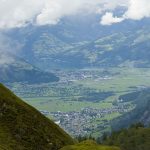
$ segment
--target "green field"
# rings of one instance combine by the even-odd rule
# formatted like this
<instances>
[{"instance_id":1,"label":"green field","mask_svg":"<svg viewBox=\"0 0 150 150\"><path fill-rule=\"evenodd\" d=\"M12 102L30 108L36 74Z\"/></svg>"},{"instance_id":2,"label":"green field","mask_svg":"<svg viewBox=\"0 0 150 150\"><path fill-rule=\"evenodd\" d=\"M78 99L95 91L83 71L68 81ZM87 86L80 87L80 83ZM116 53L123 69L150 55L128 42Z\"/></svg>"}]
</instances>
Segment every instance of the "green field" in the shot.
<instances>
[{"instance_id":1,"label":"green field","mask_svg":"<svg viewBox=\"0 0 150 150\"><path fill-rule=\"evenodd\" d=\"M65 112L72 111L79 111L83 108L85 107L100 108L107 108L112 107L112 102L117 100L118 96L131 92L141 87L149 87L150 85L150 69L146 68L140 68L142 69L134 68L111 68L107 70L115 75L112 76L111 79L105 80L96 80L96 81L93 79L77 80L70 84L62 84L64 85L57 83L51 84L33 85L29 85L17 83L11 85L11 89L19 96L21 97L27 102L35 107L40 110L46 110L50 112L61 111ZM109 97L104 100L99 102L85 101L79 101L78 98L82 96L85 96L83 95L89 91L87 90L92 91L90 90L97 91L113 91L115 95ZM93 70L92 68L91 73Z\"/></svg>"},{"instance_id":2,"label":"green field","mask_svg":"<svg viewBox=\"0 0 150 150\"><path fill-rule=\"evenodd\" d=\"M107 108L112 106L111 102L117 99L120 95L131 92L137 87L138 88L145 86L145 87L149 87L150 83L150 69L138 69L134 68L130 69L126 68L113 68L109 71L116 73L114 72L121 73L117 75L112 77L112 79L108 80L104 80L96 81L93 79L80 80L76 81L71 85L68 86L66 85L63 86L63 89L67 89L68 90L64 91L72 94L68 94L69 96L66 96L67 94L63 95L64 94L60 95L54 97L53 94L54 92L50 90L46 92L48 92L50 96L43 97L33 97L23 98L32 105L42 110L57 111L79 111L80 109L84 107L103 108ZM79 93L79 97L82 96L79 92L80 88L76 90L76 93L73 93L75 90L70 90L70 89L75 87L75 85L82 85L83 87L92 89L96 90L107 91L111 91L115 92L115 95L108 98L103 101L98 103L88 102L84 101L84 102L76 101L72 100L76 98L78 94L77 93ZM62 88L59 84L55 87L58 91L59 94L60 92ZM24 97L24 94L20 96ZM70 86L69 91L68 89ZM80 89L83 90L83 89L84 88Z\"/></svg>"},{"instance_id":3,"label":"green field","mask_svg":"<svg viewBox=\"0 0 150 150\"><path fill-rule=\"evenodd\" d=\"M97 103L89 102L71 101L63 101L56 99L58 98L53 99L53 100L47 97L43 97L39 98L26 98L25 101L32 105L40 110L48 110L50 112L62 111L63 112L75 111L79 111L83 108L86 107L90 107L99 109L104 108L108 108L112 106L112 103L106 102L101 102Z\"/></svg>"},{"instance_id":4,"label":"green field","mask_svg":"<svg viewBox=\"0 0 150 150\"><path fill-rule=\"evenodd\" d=\"M147 69L127 68L114 68L110 70L113 72L118 72L119 74L111 78L113 79L109 80L97 81L89 80L77 81L77 83L79 83L85 86L85 87L89 87L97 89L100 89L106 91L113 91L120 94L126 92L131 91L131 87L141 86L150 86L150 69L146 68Z\"/></svg>"},{"instance_id":5,"label":"green field","mask_svg":"<svg viewBox=\"0 0 150 150\"><path fill-rule=\"evenodd\" d=\"M93 78L79 79L72 81L74 82L62 83L52 83L36 85L30 85L26 84L16 83L9 85L14 92L28 103L33 106L39 110L51 112L73 112L71 111L80 112L84 108L88 108L88 107L92 108L101 109L109 109L113 107L113 103L117 101L119 96L128 93L138 90L141 90L150 86L150 69L146 68L127 68L124 67L120 68L110 68L107 70L110 78L106 79L101 79L103 78L97 79ZM93 124L104 125L105 127L102 132L110 131L110 127L109 122L113 119L121 115L120 113L113 113L109 114L100 119L96 119L91 122L91 126ZM93 100L87 101L86 97L88 98L88 93L95 93L98 92L113 92L113 95L109 96L104 99L99 98L92 96ZM89 73L95 72L95 74L100 75L99 69L88 69ZM96 136L102 134L97 129L91 135ZM129 111L135 107L130 103L128 104L131 105ZM83 102L79 99L85 96ZM49 118L52 118L52 116L48 115ZM93 101L96 99L98 101Z\"/></svg>"}]
</instances>

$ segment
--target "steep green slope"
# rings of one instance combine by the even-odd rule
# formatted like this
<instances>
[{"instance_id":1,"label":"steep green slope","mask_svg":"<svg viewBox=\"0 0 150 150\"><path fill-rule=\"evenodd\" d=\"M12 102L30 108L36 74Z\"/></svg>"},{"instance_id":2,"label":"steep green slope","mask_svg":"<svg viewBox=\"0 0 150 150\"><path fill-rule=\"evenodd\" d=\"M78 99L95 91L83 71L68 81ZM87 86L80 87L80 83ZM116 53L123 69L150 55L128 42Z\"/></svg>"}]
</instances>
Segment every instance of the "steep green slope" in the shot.
<instances>
[{"instance_id":1,"label":"steep green slope","mask_svg":"<svg viewBox=\"0 0 150 150\"><path fill-rule=\"evenodd\" d=\"M72 138L68 135L61 129L51 121L45 117L36 110L30 106L25 103L6 88L1 84L0 85L0 148L8 150L56 150L66 145L73 144L74 142Z\"/></svg>"},{"instance_id":2,"label":"steep green slope","mask_svg":"<svg viewBox=\"0 0 150 150\"><path fill-rule=\"evenodd\" d=\"M69 146L67 146L61 149L62 150L120 150L120 148L112 146L105 146L96 144L94 141L85 141L83 142L75 145Z\"/></svg>"},{"instance_id":3,"label":"steep green slope","mask_svg":"<svg viewBox=\"0 0 150 150\"><path fill-rule=\"evenodd\" d=\"M132 127L128 129L124 129L118 132L113 133L104 143L110 145L115 145L120 147L121 149L122 150L150 150L150 128L136 127Z\"/></svg>"}]
</instances>

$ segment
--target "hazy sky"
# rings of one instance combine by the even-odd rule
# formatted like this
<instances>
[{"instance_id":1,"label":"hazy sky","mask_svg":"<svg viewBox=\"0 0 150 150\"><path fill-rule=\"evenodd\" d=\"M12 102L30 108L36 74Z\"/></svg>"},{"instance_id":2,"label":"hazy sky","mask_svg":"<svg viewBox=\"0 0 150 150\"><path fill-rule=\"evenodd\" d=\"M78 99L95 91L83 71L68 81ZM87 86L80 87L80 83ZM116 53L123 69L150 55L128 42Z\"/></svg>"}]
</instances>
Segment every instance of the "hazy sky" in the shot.
<instances>
[{"instance_id":1,"label":"hazy sky","mask_svg":"<svg viewBox=\"0 0 150 150\"><path fill-rule=\"evenodd\" d=\"M145 17L150 17L150 0L0 0L0 28L11 28L24 26L30 23L37 25L56 24L60 21L62 17L74 15L79 15L82 13L95 13L103 15L100 19L100 23L103 25L110 25L114 23L118 23L124 21L122 20L128 19L139 20ZM113 11L114 10L121 6L126 7L127 11L120 17L114 16Z\"/></svg>"}]
</instances>

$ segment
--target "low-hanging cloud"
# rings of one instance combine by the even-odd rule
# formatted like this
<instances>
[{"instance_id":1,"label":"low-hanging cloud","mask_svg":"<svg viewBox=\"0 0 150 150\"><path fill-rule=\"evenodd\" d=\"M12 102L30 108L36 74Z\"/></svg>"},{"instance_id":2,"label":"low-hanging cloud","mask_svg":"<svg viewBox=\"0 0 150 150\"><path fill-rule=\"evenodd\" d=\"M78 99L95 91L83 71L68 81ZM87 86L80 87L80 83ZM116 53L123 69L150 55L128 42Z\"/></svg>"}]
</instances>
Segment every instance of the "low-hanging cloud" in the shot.
<instances>
[{"instance_id":1,"label":"low-hanging cloud","mask_svg":"<svg viewBox=\"0 0 150 150\"><path fill-rule=\"evenodd\" d=\"M0 0L0 29L7 28L21 27L32 23L33 24L38 25L57 24L60 20L62 18L66 16L74 15L83 13L87 14L88 13L102 13L106 10L112 10L119 6L124 4L123 0L73 0Z\"/></svg>"},{"instance_id":2,"label":"low-hanging cloud","mask_svg":"<svg viewBox=\"0 0 150 150\"><path fill-rule=\"evenodd\" d=\"M129 19L139 20L145 17L150 17L150 1L148 0L130 0L129 3L128 11L125 13L123 17L126 19L126 18Z\"/></svg>"},{"instance_id":3,"label":"low-hanging cloud","mask_svg":"<svg viewBox=\"0 0 150 150\"><path fill-rule=\"evenodd\" d=\"M16 41L9 38L9 37L2 33L0 33L0 67L4 65L10 64L14 62L15 60L13 57L13 55L15 55L19 52L23 45L23 44L20 43Z\"/></svg>"},{"instance_id":4,"label":"low-hanging cloud","mask_svg":"<svg viewBox=\"0 0 150 150\"><path fill-rule=\"evenodd\" d=\"M9 55L4 53L1 53L0 56L0 67L3 66L5 66L11 64L15 62L15 59Z\"/></svg>"},{"instance_id":5,"label":"low-hanging cloud","mask_svg":"<svg viewBox=\"0 0 150 150\"><path fill-rule=\"evenodd\" d=\"M41 25L54 24L52 25L57 24L60 20L62 18L66 16L85 14L92 13L104 14L104 15L101 19L101 24L106 25L111 25L111 24L120 22L126 19L132 19L137 20L141 19L145 17L150 17L150 1L148 0L125 0L127 1L121 0L68 0L0 0L0 28L2 29L20 27L25 26L29 24ZM113 15L113 10L121 6L122 6L126 7L127 11L122 15L124 16L118 17Z\"/></svg>"},{"instance_id":6,"label":"low-hanging cloud","mask_svg":"<svg viewBox=\"0 0 150 150\"><path fill-rule=\"evenodd\" d=\"M113 13L108 12L102 17L101 24L104 25L110 25L114 23L118 23L123 21L125 19L113 16Z\"/></svg>"},{"instance_id":7,"label":"low-hanging cloud","mask_svg":"<svg viewBox=\"0 0 150 150\"><path fill-rule=\"evenodd\" d=\"M105 14L102 18L100 23L103 25L112 25L110 24L121 22L127 19L138 20L140 20L147 17L150 17L150 1L148 0L128 0L127 6L125 7L127 7L127 11L120 17L114 16L113 13L107 12Z\"/></svg>"}]
</instances>

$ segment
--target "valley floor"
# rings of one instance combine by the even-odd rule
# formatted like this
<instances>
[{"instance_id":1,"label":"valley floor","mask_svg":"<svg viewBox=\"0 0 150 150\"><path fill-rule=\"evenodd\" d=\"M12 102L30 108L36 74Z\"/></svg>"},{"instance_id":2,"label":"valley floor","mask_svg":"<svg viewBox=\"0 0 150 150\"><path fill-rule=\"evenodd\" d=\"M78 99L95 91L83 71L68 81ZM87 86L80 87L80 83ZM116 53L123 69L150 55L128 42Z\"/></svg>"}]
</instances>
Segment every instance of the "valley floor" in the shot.
<instances>
[{"instance_id":1,"label":"valley floor","mask_svg":"<svg viewBox=\"0 0 150 150\"><path fill-rule=\"evenodd\" d=\"M130 101L126 102L118 97L118 96L135 91L142 90L150 86L150 69L144 68L135 68L119 67L121 68L93 69L69 70L59 70L53 72L60 77L60 81L55 83L39 84L30 85L26 83L21 83L7 84L8 87L27 102L35 107L45 115L50 118L51 118L58 124L68 132L74 136L78 136L79 134L84 135L100 136L105 132L109 132L111 130L110 123L111 120L119 116L132 110L135 106Z\"/></svg>"}]
</instances>

